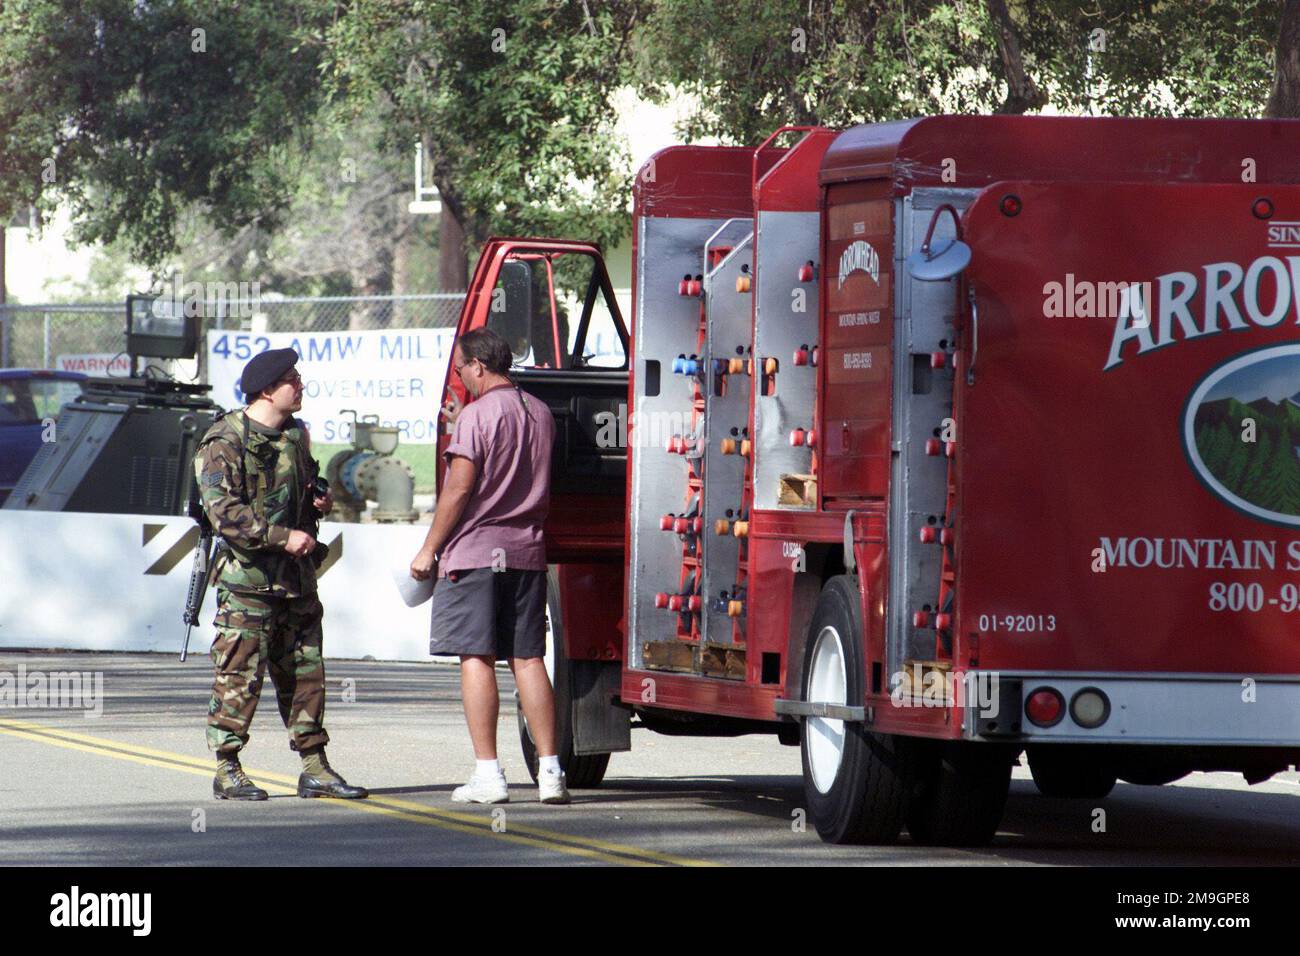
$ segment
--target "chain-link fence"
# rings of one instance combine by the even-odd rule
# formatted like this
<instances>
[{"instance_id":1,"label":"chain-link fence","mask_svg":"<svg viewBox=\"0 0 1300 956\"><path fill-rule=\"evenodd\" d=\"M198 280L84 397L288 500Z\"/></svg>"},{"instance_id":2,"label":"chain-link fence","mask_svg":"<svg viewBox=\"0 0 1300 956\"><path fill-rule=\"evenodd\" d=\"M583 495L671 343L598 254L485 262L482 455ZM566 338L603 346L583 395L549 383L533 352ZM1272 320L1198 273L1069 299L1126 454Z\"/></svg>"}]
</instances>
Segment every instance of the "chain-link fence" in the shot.
<instances>
[{"instance_id":1,"label":"chain-link fence","mask_svg":"<svg viewBox=\"0 0 1300 956\"><path fill-rule=\"evenodd\" d=\"M217 328L257 332L319 332L397 328L448 328L456 324L464 297L463 293L439 293L423 295L350 297L274 298L211 300L205 305L201 333ZM124 302L110 303L60 304L0 306L0 367L105 371L86 358L121 355L125 352L126 307ZM201 361L205 351L201 343L199 352Z\"/></svg>"},{"instance_id":2,"label":"chain-link fence","mask_svg":"<svg viewBox=\"0 0 1300 956\"><path fill-rule=\"evenodd\" d=\"M168 372L186 381L209 383L206 332L213 330L247 331L253 333L315 333L364 330L453 328L458 321L464 298L464 292L398 296L287 298L267 296L251 299L210 300L204 305L197 362L174 363ZM52 304L0 306L0 368L60 369L102 376L130 374L126 351L126 306L124 301L113 303ZM398 453L414 470L417 494L431 492L437 463L435 445L404 444ZM313 442L313 451L323 467L332 455L348 446L323 439ZM630 315L630 289L614 290L624 317ZM149 358L147 364L168 370L165 362Z\"/></svg>"},{"instance_id":3,"label":"chain-link fence","mask_svg":"<svg viewBox=\"0 0 1300 956\"><path fill-rule=\"evenodd\" d=\"M457 323L464 298L464 293L437 293L424 295L296 298L264 296L254 299L219 299L207 301L201 325L199 379L206 382L204 335L213 328L256 332L327 332L351 330L403 328L451 328ZM0 305L0 368L63 368L100 374L108 371L100 363L106 357L120 356L125 361L126 303ZM618 289L615 294L624 316L629 316L630 290Z\"/></svg>"}]
</instances>

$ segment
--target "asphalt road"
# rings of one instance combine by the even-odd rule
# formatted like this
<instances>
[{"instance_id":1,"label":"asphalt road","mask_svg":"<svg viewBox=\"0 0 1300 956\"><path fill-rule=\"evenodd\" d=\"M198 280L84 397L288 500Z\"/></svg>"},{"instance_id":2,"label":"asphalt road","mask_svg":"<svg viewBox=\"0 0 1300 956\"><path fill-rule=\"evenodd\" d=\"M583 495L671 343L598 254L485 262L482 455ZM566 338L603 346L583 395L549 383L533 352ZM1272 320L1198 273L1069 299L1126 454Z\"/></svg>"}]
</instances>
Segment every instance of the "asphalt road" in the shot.
<instances>
[{"instance_id":1,"label":"asphalt road","mask_svg":"<svg viewBox=\"0 0 1300 956\"><path fill-rule=\"evenodd\" d=\"M991 846L974 850L919 848L904 836L891 847L835 847L822 844L812 827L799 828L802 799L799 751L765 736L724 739L666 738L636 727L631 752L613 756L604 786L575 792L572 806L540 806L519 752L510 675L503 670L500 751L513 801L497 808L453 805L449 793L472 770L472 755L459 706L457 669L450 665L330 661L328 715L331 763L351 781L372 788L372 800L352 802L298 799L292 790L300 767L278 718L268 681L243 766L273 797L265 803L218 802L209 794L214 766L203 737L211 669L201 652L182 665L172 656L142 655L0 652L0 672L70 670L103 674L103 714L46 707L0 710L0 864L121 865L827 865L1295 865L1300 862L1300 776L1291 772L1250 788L1234 774L1198 774L1158 789L1122 784L1104 801L1046 799L1036 793L1026 767L1017 767L1003 824ZM1097 808L1104 810L1104 833L1097 830Z\"/></svg>"}]
</instances>

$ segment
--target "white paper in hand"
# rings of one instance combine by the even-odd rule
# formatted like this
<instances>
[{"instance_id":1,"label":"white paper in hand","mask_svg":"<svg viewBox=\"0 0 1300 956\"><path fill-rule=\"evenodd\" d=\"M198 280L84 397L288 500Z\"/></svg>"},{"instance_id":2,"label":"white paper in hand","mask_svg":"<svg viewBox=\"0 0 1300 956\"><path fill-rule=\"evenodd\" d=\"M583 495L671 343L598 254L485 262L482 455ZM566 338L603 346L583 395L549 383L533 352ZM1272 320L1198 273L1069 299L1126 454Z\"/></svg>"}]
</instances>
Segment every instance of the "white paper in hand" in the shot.
<instances>
[{"instance_id":1,"label":"white paper in hand","mask_svg":"<svg viewBox=\"0 0 1300 956\"><path fill-rule=\"evenodd\" d=\"M429 600L433 593L435 583L433 577L419 582L411 576L409 565L393 569L392 574L394 582L404 603L409 607L416 607Z\"/></svg>"}]
</instances>

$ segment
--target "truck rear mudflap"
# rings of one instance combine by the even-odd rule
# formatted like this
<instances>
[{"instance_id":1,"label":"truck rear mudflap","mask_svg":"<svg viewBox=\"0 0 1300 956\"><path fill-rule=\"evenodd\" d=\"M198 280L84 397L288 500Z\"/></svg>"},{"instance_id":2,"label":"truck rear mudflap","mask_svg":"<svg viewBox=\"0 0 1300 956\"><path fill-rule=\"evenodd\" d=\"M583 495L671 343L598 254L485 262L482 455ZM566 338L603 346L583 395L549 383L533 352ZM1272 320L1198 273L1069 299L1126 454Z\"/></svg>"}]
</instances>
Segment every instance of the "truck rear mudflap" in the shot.
<instances>
[{"instance_id":1,"label":"truck rear mudflap","mask_svg":"<svg viewBox=\"0 0 1300 956\"><path fill-rule=\"evenodd\" d=\"M960 666L1019 683L1026 712L1019 732L1052 739L1300 745L1300 269L1300 188L1269 185L1163 185L1005 182L986 188L964 217L973 260L966 276L972 296L956 383L955 655ZM1030 696L1046 681L1063 698L1061 720L1038 725L1027 717ZM1070 713L1074 697L1091 686L1103 693L1106 713L1097 725L1084 728ZM968 735L979 735L980 720L967 701Z\"/></svg>"}]
</instances>

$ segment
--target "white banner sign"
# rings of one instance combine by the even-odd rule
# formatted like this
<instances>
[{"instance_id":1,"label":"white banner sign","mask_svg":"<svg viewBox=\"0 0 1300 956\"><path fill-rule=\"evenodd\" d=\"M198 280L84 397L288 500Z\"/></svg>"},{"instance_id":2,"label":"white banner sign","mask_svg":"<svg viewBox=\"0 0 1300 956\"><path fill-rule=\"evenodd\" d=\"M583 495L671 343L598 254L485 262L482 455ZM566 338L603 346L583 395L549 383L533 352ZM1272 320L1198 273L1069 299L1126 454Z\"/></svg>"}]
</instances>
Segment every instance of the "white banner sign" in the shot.
<instances>
[{"instance_id":1,"label":"white banner sign","mask_svg":"<svg viewBox=\"0 0 1300 956\"><path fill-rule=\"evenodd\" d=\"M207 333L208 378L214 401L226 408L241 407L246 401L237 383L248 360L268 349L293 348L300 357L297 367L305 386L302 411L297 415L308 425L315 443L342 444L351 440L351 416L342 414L344 409L356 410L358 416L377 415L384 426L397 426L402 444L435 444L441 391L450 357L454 328L351 331L320 333L264 333L212 330Z\"/></svg>"},{"instance_id":2,"label":"white banner sign","mask_svg":"<svg viewBox=\"0 0 1300 956\"><path fill-rule=\"evenodd\" d=\"M0 510L0 648L64 648L85 650L179 652L185 632L182 616L198 526L189 518L175 517ZM392 568L409 564L424 540L425 525L369 525L324 523L319 538L331 547L331 560L319 575L318 588L324 608L324 648L326 657L427 662L431 604L408 608L402 601L392 576ZM203 659L214 637L215 589L209 590L191 639L190 653Z\"/></svg>"}]
</instances>

